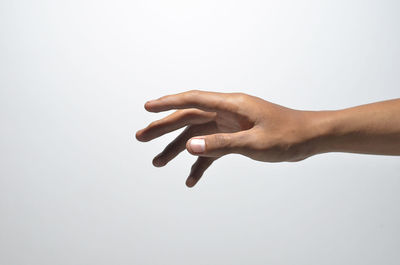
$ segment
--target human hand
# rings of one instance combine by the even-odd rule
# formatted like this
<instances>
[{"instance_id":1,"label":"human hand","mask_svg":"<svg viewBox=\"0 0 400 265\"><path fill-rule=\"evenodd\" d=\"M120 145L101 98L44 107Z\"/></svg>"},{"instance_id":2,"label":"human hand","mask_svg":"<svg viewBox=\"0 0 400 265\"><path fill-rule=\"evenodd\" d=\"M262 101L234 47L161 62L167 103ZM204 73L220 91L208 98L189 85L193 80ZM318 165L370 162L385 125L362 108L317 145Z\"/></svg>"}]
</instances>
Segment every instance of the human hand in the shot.
<instances>
[{"instance_id":1,"label":"human hand","mask_svg":"<svg viewBox=\"0 0 400 265\"><path fill-rule=\"evenodd\" d=\"M186 148L193 155L198 156L197 160L193 165L186 181L187 187L193 187L198 181L209 166L217 159L227 154L234 153L240 154L256 160L269 162L290 161L298 161L312 155L313 151L307 143L312 138L309 120L308 116L313 112L295 110L271 103L260 98L241 93L220 93L194 90L173 95L164 96L156 100L150 101L145 104L145 109L150 112L160 112L175 109L179 109L167 116L150 124L136 133L136 138L140 141L146 142L183 127L188 127L160 153L153 160L153 165L159 167L164 166Z\"/></svg>"}]
</instances>

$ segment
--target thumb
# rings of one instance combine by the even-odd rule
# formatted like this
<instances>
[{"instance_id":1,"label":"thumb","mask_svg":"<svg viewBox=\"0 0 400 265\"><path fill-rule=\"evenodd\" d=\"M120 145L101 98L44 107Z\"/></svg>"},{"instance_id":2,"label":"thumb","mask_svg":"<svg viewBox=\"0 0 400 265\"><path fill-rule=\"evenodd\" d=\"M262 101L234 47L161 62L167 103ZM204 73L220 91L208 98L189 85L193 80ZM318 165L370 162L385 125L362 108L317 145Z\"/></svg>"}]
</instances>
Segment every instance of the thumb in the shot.
<instances>
[{"instance_id":1,"label":"thumb","mask_svg":"<svg viewBox=\"0 0 400 265\"><path fill-rule=\"evenodd\" d=\"M203 136L198 136L194 137L187 141L186 148L191 154L200 156L215 157L220 157L227 154L232 153L240 153L243 147L245 146L246 138L248 138L248 134L243 131L233 133L221 133Z\"/></svg>"}]
</instances>

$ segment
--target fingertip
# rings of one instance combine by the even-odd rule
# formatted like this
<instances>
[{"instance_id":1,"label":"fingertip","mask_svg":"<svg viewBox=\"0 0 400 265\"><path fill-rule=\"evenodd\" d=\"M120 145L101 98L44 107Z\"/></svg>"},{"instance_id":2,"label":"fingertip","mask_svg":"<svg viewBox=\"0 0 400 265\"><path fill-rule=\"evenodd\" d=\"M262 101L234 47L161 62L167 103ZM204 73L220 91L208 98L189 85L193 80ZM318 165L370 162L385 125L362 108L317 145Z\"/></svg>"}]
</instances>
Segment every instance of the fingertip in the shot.
<instances>
[{"instance_id":1,"label":"fingertip","mask_svg":"<svg viewBox=\"0 0 400 265\"><path fill-rule=\"evenodd\" d=\"M153 159L152 164L156 167L162 167L166 165L164 164L166 164L164 160L158 156L157 156Z\"/></svg>"},{"instance_id":2,"label":"fingertip","mask_svg":"<svg viewBox=\"0 0 400 265\"><path fill-rule=\"evenodd\" d=\"M147 142L151 140L145 137L147 136L144 134L143 133L143 129L138 131L137 131L135 135L135 136L137 140L143 142Z\"/></svg>"},{"instance_id":3,"label":"fingertip","mask_svg":"<svg viewBox=\"0 0 400 265\"><path fill-rule=\"evenodd\" d=\"M150 111L151 111L151 107L152 103L151 102L153 101L149 101L145 103L144 106L145 110Z\"/></svg>"},{"instance_id":4,"label":"fingertip","mask_svg":"<svg viewBox=\"0 0 400 265\"><path fill-rule=\"evenodd\" d=\"M189 177L188 177L185 184L187 184L185 185L189 188L195 187L194 186L196 183L194 179L195 178Z\"/></svg>"},{"instance_id":5,"label":"fingertip","mask_svg":"<svg viewBox=\"0 0 400 265\"><path fill-rule=\"evenodd\" d=\"M142 130L140 130L136 132L135 137L138 141L142 141L141 135L142 136L141 134Z\"/></svg>"},{"instance_id":6,"label":"fingertip","mask_svg":"<svg viewBox=\"0 0 400 265\"><path fill-rule=\"evenodd\" d=\"M151 101L147 101L144 106L145 109L150 112L156 113L161 111L160 108L160 106L157 108L157 104L158 106L159 104L156 103L160 101L158 100L149 100Z\"/></svg>"}]
</instances>

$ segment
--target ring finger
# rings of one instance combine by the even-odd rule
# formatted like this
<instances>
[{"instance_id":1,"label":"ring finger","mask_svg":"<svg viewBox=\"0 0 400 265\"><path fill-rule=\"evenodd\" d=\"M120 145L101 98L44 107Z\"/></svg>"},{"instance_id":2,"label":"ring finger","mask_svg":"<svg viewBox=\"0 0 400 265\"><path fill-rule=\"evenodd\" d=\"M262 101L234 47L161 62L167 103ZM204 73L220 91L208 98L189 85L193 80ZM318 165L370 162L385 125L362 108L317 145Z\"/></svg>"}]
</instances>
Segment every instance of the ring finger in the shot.
<instances>
[{"instance_id":1,"label":"ring finger","mask_svg":"<svg viewBox=\"0 0 400 265\"><path fill-rule=\"evenodd\" d=\"M215 122L208 122L208 123L196 125L190 125L179 135L170 143L166 146L164 150L156 156L153 160L153 165L159 167L165 166L166 164L174 158L180 153L186 149L186 142L191 138L195 136L211 134L217 132L217 127Z\"/></svg>"}]
</instances>

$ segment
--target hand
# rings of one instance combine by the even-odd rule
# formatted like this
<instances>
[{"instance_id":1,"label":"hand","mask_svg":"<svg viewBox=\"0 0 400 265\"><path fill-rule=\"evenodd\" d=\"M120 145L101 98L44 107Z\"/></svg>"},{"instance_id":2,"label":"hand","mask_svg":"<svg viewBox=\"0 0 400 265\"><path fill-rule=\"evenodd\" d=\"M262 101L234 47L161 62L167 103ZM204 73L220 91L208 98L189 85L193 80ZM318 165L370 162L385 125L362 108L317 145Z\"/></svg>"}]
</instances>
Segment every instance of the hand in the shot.
<instances>
[{"instance_id":1,"label":"hand","mask_svg":"<svg viewBox=\"0 0 400 265\"><path fill-rule=\"evenodd\" d=\"M164 166L181 152L186 149L192 154L199 157L193 165L186 181L187 187L193 187L198 181L209 166L217 159L227 154L234 153L241 154L256 160L272 162L285 161L299 161L313 154L311 149L306 142L313 137L310 134L310 123L308 117L312 112L294 110L274 104L259 98L241 93L219 93L194 90L174 95L170 95L145 103L145 109L151 112L159 112L174 109L180 109L164 118L156 121L136 133L136 138L140 141L146 142L183 127L187 126L185 130L160 153L153 160L153 165L159 167Z\"/></svg>"}]
</instances>

